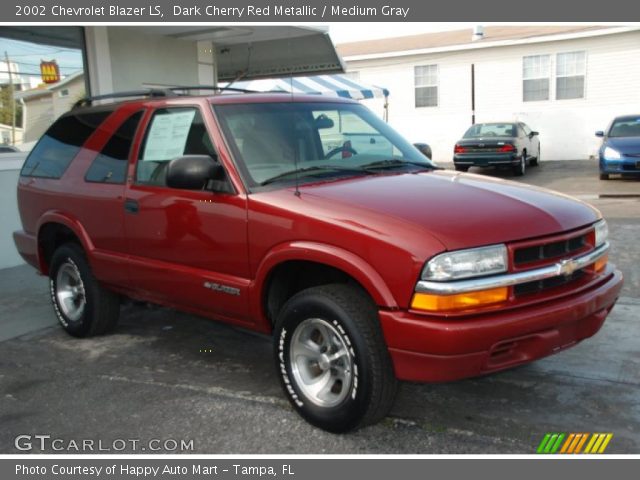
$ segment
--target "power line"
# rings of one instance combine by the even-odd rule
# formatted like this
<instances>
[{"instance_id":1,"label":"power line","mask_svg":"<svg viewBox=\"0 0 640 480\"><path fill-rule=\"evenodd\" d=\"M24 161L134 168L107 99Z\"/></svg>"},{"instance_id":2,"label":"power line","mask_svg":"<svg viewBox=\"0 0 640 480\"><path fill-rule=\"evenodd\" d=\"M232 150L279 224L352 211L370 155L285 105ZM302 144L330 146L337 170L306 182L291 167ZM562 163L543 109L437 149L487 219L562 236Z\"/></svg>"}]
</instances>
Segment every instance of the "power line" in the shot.
<instances>
[{"instance_id":1,"label":"power line","mask_svg":"<svg viewBox=\"0 0 640 480\"><path fill-rule=\"evenodd\" d=\"M16 61L11 60L11 63L14 63L20 65L31 66L35 66L39 68L40 64ZM59 68L69 69L72 68L77 69L81 69L84 67L80 66L66 66L58 65Z\"/></svg>"},{"instance_id":2,"label":"power line","mask_svg":"<svg viewBox=\"0 0 640 480\"><path fill-rule=\"evenodd\" d=\"M51 47L44 45L34 44L30 42L3 37L0 37L0 41L5 42L11 42L18 47L26 50L30 50L35 53L17 54L20 56L37 55L41 53L47 53L51 51L47 49L55 48L58 52L68 51L72 52L81 50L79 46L78 49L61 47ZM45 51L40 52L36 51L40 49Z\"/></svg>"},{"instance_id":3,"label":"power line","mask_svg":"<svg viewBox=\"0 0 640 480\"><path fill-rule=\"evenodd\" d=\"M20 76L24 76L22 75L31 76L41 76L41 73L28 73L26 72L22 73L10 72L7 70L3 70L5 71L0 71L0 73L7 73L5 74L12 73L13 75ZM71 72L66 74L68 76L72 75L73 74L77 72ZM79 72L83 70L77 70Z\"/></svg>"},{"instance_id":4,"label":"power line","mask_svg":"<svg viewBox=\"0 0 640 480\"><path fill-rule=\"evenodd\" d=\"M43 52L39 52L20 54L12 54L11 57L21 57L36 56L49 55L59 53L80 53L80 49L58 49L56 50L47 51Z\"/></svg>"}]
</instances>

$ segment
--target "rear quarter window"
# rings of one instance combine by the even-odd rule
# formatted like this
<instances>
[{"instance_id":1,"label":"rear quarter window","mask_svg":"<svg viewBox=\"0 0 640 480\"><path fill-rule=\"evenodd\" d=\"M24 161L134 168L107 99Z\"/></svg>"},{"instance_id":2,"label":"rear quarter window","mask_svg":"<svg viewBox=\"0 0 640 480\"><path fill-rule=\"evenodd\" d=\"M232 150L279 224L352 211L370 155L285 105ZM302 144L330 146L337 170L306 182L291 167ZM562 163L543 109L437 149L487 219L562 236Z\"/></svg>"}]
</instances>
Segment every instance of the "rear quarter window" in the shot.
<instances>
[{"instance_id":1,"label":"rear quarter window","mask_svg":"<svg viewBox=\"0 0 640 480\"><path fill-rule=\"evenodd\" d=\"M141 111L135 113L123 122L94 160L84 179L89 182L108 183L116 183L120 184L125 182L129 155L135 134L143 112Z\"/></svg>"},{"instance_id":2,"label":"rear quarter window","mask_svg":"<svg viewBox=\"0 0 640 480\"><path fill-rule=\"evenodd\" d=\"M97 128L112 112L106 111L69 114L58 119L44 134L27 158L21 172L22 176L38 177L58 179L62 176L73 159L90 136L94 133Z\"/></svg>"}]
</instances>

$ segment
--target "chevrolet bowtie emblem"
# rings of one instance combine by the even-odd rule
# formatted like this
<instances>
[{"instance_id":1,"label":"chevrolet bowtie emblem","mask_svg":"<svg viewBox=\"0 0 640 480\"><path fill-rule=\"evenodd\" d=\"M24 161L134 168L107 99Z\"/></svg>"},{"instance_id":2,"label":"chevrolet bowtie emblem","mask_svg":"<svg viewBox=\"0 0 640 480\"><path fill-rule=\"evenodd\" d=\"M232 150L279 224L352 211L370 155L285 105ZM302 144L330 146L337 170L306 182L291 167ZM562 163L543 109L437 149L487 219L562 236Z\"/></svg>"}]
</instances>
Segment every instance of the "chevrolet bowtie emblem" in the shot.
<instances>
[{"instance_id":1,"label":"chevrolet bowtie emblem","mask_svg":"<svg viewBox=\"0 0 640 480\"><path fill-rule=\"evenodd\" d=\"M574 273L578 269L578 265L576 261L572 259L563 260L558 264L559 270L559 275L569 276Z\"/></svg>"}]
</instances>

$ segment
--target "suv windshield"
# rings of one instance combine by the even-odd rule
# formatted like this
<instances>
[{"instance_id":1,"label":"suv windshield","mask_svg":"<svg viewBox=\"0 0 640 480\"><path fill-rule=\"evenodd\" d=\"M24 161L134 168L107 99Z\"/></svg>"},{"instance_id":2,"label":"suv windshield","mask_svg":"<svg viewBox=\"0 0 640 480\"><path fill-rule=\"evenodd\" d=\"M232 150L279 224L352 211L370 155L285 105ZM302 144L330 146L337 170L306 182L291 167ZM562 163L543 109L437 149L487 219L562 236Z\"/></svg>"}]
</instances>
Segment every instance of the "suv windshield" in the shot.
<instances>
[{"instance_id":1,"label":"suv windshield","mask_svg":"<svg viewBox=\"0 0 640 480\"><path fill-rule=\"evenodd\" d=\"M247 184L251 187L280 183L290 183L297 178L300 184L324 178L370 174L381 170L433 168L433 164L414 147L369 110L358 104L323 102L279 102L268 103L215 105L215 110Z\"/></svg>"},{"instance_id":2,"label":"suv windshield","mask_svg":"<svg viewBox=\"0 0 640 480\"><path fill-rule=\"evenodd\" d=\"M488 123L486 124L478 124L474 125L467 130L463 137L464 138L496 137L516 137L516 128L514 124L506 123L508 124L500 123Z\"/></svg>"}]
</instances>

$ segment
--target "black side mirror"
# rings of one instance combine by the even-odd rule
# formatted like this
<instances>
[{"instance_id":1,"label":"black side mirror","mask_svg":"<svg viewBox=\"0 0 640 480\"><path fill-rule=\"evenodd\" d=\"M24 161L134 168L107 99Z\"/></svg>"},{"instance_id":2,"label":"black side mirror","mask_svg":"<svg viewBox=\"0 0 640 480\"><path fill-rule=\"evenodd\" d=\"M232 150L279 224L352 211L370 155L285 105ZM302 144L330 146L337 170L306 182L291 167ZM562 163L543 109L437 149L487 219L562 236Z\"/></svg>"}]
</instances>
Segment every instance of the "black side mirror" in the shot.
<instances>
[{"instance_id":1,"label":"black side mirror","mask_svg":"<svg viewBox=\"0 0 640 480\"><path fill-rule=\"evenodd\" d=\"M596 131L595 134L596 137L604 137L604 132L602 131Z\"/></svg>"},{"instance_id":2,"label":"black side mirror","mask_svg":"<svg viewBox=\"0 0 640 480\"><path fill-rule=\"evenodd\" d=\"M430 146L428 144L424 143L415 143L414 146L415 147L424 155L429 159L431 160L432 158L432 150Z\"/></svg>"},{"instance_id":3,"label":"black side mirror","mask_svg":"<svg viewBox=\"0 0 640 480\"><path fill-rule=\"evenodd\" d=\"M334 121L325 114L320 114L315 120L315 125L316 129L329 129L334 127Z\"/></svg>"},{"instance_id":4,"label":"black side mirror","mask_svg":"<svg viewBox=\"0 0 640 480\"><path fill-rule=\"evenodd\" d=\"M210 180L220 177L223 173L223 167L208 155L188 155L171 160L167 168L166 179L167 186L171 188L195 190L202 190L206 188Z\"/></svg>"},{"instance_id":5,"label":"black side mirror","mask_svg":"<svg viewBox=\"0 0 640 480\"><path fill-rule=\"evenodd\" d=\"M532 131L530 134L531 137L539 135L539 132L537 131Z\"/></svg>"}]
</instances>

